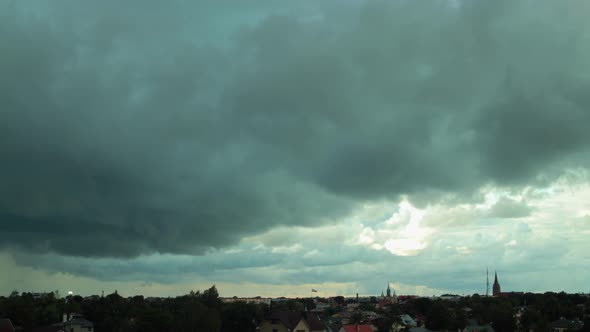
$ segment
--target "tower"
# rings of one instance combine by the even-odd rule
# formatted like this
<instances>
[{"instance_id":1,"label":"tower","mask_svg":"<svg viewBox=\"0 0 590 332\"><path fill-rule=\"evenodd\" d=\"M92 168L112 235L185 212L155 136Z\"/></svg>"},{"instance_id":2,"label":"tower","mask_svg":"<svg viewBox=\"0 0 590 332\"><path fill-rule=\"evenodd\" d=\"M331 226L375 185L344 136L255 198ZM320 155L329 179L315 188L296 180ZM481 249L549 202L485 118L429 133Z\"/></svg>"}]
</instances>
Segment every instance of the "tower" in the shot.
<instances>
[{"instance_id":1,"label":"tower","mask_svg":"<svg viewBox=\"0 0 590 332\"><path fill-rule=\"evenodd\" d=\"M387 293L387 298L391 298L391 291L390 284L389 281L387 287L387 291L386 295Z\"/></svg>"},{"instance_id":2,"label":"tower","mask_svg":"<svg viewBox=\"0 0 590 332\"><path fill-rule=\"evenodd\" d=\"M501 292L501 288L499 283L498 280L497 276L497 272L495 270L495 277L493 287L493 296L500 296Z\"/></svg>"},{"instance_id":3,"label":"tower","mask_svg":"<svg viewBox=\"0 0 590 332\"><path fill-rule=\"evenodd\" d=\"M489 275L488 268L486 268L486 296L487 298L489 295Z\"/></svg>"}]
</instances>

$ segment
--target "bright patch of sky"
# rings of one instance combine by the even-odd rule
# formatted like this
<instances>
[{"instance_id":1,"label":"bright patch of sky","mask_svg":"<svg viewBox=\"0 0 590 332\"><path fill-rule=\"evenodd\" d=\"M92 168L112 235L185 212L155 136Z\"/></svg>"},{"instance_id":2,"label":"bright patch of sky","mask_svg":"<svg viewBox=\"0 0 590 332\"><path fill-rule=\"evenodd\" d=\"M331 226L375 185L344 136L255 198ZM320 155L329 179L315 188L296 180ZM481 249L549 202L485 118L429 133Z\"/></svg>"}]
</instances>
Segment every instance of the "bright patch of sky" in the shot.
<instances>
[{"instance_id":1,"label":"bright patch of sky","mask_svg":"<svg viewBox=\"0 0 590 332\"><path fill-rule=\"evenodd\" d=\"M103 289L110 291L117 289L124 294L143 293L147 295L180 294L215 283L224 296L306 296L310 288L319 289L325 296L363 294L376 295L387 281L391 281L398 294L434 295L447 292L464 293L483 292L485 268L498 270L503 289L518 291L539 291L553 289L573 292L585 290L588 272L585 268L590 261L586 239L590 232L590 187L583 172L572 172L544 189L524 188L516 191L490 187L482 189L482 201L470 204L450 205L439 204L418 208L408 200L367 204L339 223L318 227L296 227L276 228L262 234L244 238L239 246L209 252L202 256L170 255L150 255L123 262L112 259L58 258L51 255L39 258L22 254L4 255L0 257L8 273L0 281L0 291L8 292L15 288L36 290L71 289L84 294L91 294ZM529 207L530 214L503 214L501 218L494 215L495 208L504 199ZM544 275L531 282L531 275ZM392 210L390 217L383 217Z\"/></svg>"}]
</instances>

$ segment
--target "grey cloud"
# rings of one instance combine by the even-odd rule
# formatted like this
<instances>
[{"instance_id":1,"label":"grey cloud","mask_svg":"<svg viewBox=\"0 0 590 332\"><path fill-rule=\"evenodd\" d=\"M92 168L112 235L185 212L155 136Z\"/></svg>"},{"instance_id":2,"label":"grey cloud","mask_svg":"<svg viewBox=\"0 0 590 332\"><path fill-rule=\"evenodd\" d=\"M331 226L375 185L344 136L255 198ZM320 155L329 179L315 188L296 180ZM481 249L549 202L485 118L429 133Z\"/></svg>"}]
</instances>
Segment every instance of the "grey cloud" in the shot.
<instances>
[{"instance_id":1,"label":"grey cloud","mask_svg":"<svg viewBox=\"0 0 590 332\"><path fill-rule=\"evenodd\" d=\"M378 252L362 247L348 247L344 251L339 244L324 245L320 243L315 247L317 251L312 255L305 255L310 250L304 250L294 253L275 252L271 248L239 247L229 251L209 251L206 255L192 256L163 255L165 256L143 256L126 260L116 258L70 257L53 254L42 254L16 253L12 255L18 266L28 266L54 273L65 273L92 278L102 281L123 281L138 280L168 284L200 278L207 278L211 280L264 282L258 270L270 270L277 271L267 278L267 282L284 283L286 274L292 279L296 277L293 271L308 269L323 271L340 268L344 265L353 263L374 264L390 259L390 255L384 252ZM310 278L300 278L299 283Z\"/></svg>"},{"instance_id":2,"label":"grey cloud","mask_svg":"<svg viewBox=\"0 0 590 332\"><path fill-rule=\"evenodd\" d=\"M554 168L587 165L588 135L587 65L588 49L580 32L587 28L588 5L564 0L558 8L549 2L475 1L453 10L439 1L404 2L377 2L360 6L329 5L308 9L294 5L285 10L268 1L253 7L235 9L231 2L142 2L140 7L105 1L86 9L69 0L45 8L22 0L0 14L0 73L0 228L7 236L0 246L78 256L132 257L145 253L204 253L208 248L228 245L249 234L259 233L279 225L315 225L337 220L363 201L433 192L467 193L485 183L523 184ZM324 10L317 20L306 20L302 13ZM552 15L568 15L567 24L557 24Z\"/></svg>"},{"instance_id":3,"label":"grey cloud","mask_svg":"<svg viewBox=\"0 0 590 332\"><path fill-rule=\"evenodd\" d=\"M139 281L165 284L186 283L206 280L214 282L266 284L292 286L314 283L357 283L360 287L378 294L387 280L408 285L426 285L431 288L480 293L485 289L485 268L496 269L500 272L502 286L508 290L529 290L533 287L542 287L533 290L564 286L563 271L571 270L580 271L576 282L566 284L567 290L578 291L583 290L587 263L583 253L586 248L583 235L571 235L570 230L559 229L549 235L533 231L525 223L505 222L511 226L487 225L461 231L441 229L432 245L416 256L402 257L392 255L385 250L377 251L367 248L334 242L326 243L314 238L309 238L300 243L302 248L295 253L282 253L274 251L270 248L246 245L224 250L213 250L202 256L174 255L143 256L132 259L69 257L53 254L40 255L23 253L12 255L19 266L29 266L56 273L67 273L96 279L102 282L123 281ZM522 279L532 271L543 276L544 280ZM465 246L470 249L470 253L457 253L455 246ZM510 240L515 240L514 245L506 246ZM317 251L311 255L308 247Z\"/></svg>"},{"instance_id":4,"label":"grey cloud","mask_svg":"<svg viewBox=\"0 0 590 332\"><path fill-rule=\"evenodd\" d=\"M502 197L490 210L488 216L494 218L520 218L529 216L532 212L532 208L528 206L525 201L521 202L516 201L506 197Z\"/></svg>"}]
</instances>

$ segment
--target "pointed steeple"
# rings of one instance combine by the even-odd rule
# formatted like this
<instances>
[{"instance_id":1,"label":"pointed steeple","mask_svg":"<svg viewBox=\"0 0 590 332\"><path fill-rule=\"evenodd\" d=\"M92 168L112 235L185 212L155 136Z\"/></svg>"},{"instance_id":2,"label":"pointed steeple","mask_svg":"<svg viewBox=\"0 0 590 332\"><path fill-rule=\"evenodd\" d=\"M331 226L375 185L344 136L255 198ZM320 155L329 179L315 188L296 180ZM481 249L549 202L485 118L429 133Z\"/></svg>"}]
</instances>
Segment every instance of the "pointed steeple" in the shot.
<instances>
[{"instance_id":1,"label":"pointed steeple","mask_svg":"<svg viewBox=\"0 0 590 332\"><path fill-rule=\"evenodd\" d=\"M387 289L387 298L391 298L391 293L390 282L388 282Z\"/></svg>"},{"instance_id":2,"label":"pointed steeple","mask_svg":"<svg viewBox=\"0 0 590 332\"><path fill-rule=\"evenodd\" d=\"M493 296L500 296L501 294L501 289L500 285L498 281L497 274L496 270L495 273L495 275L493 287Z\"/></svg>"}]
</instances>

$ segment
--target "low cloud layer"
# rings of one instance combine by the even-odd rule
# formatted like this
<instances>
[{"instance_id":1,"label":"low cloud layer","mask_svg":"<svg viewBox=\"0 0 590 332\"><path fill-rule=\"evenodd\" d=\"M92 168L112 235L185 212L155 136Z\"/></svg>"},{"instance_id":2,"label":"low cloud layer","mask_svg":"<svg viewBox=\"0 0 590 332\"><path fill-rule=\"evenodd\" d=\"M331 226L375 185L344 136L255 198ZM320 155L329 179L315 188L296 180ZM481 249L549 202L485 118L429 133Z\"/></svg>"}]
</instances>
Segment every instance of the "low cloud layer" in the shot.
<instances>
[{"instance_id":1,"label":"low cloud layer","mask_svg":"<svg viewBox=\"0 0 590 332\"><path fill-rule=\"evenodd\" d=\"M6 293L17 287L21 289L46 287L73 288L79 293L89 294L117 289L125 294L143 293L161 295L180 294L215 283L225 295L307 296L310 288L320 289L323 295L379 294L389 280L398 294L434 295L451 292L468 294L485 292L485 270L498 271L503 289L509 291L584 291L589 273L586 268L590 260L587 250L587 239L590 229L587 199L590 194L590 185L566 185L555 183L549 188L526 190L511 196L525 196L532 212L522 217L499 218L491 212L506 199L502 191L488 190L485 202L452 207L439 205L420 209L407 202L366 206L338 224L315 227L279 227L260 234L243 238L240 243L224 249L211 250L202 255L146 255L131 259L74 257L51 254L14 253L10 256L0 255L0 261L12 271L0 281L0 292ZM371 216L380 216L391 209L395 212L380 219L372 220ZM548 190L557 192L548 196L541 193ZM445 224L440 220L453 220Z\"/></svg>"},{"instance_id":2,"label":"low cloud layer","mask_svg":"<svg viewBox=\"0 0 590 332\"><path fill-rule=\"evenodd\" d=\"M454 4L444 1L404 1L300 3L281 8L269 0L250 7L225 1L217 2L103 2L87 7L74 1L58 1L44 7L30 1L4 2L0 10L0 194L0 232L5 235L0 245L7 250L81 257L130 258L153 253L191 255L236 245L240 240L282 226L316 227L340 222L365 203L409 197L422 202L437 203L444 193L467 199L484 185L522 187L548 184L567 168L588 166L590 106L590 63L589 4L578 1L479 1ZM532 210L511 201L501 201L491 213L498 218L525 218Z\"/></svg>"}]
</instances>

